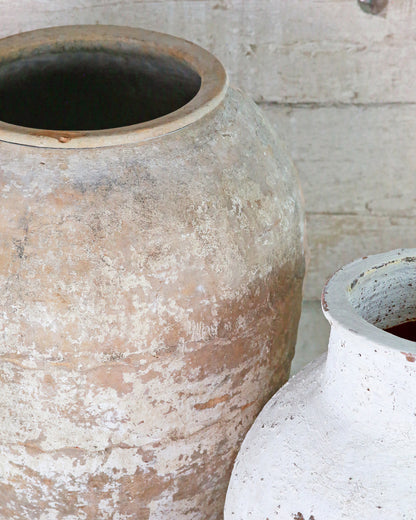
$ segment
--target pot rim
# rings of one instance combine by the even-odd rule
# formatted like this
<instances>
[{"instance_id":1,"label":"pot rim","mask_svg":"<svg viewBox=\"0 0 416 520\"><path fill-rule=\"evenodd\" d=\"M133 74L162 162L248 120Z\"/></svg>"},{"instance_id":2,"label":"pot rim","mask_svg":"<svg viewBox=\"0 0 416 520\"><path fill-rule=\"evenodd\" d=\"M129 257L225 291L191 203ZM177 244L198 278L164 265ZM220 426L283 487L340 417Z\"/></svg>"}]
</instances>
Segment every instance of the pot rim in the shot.
<instances>
[{"instance_id":1,"label":"pot rim","mask_svg":"<svg viewBox=\"0 0 416 520\"><path fill-rule=\"evenodd\" d=\"M386 349L404 351L416 354L416 342L395 336L364 319L353 305L350 296L357 282L364 283L366 275L379 271L385 271L391 266L401 264L413 265L416 270L416 248L408 248L406 249L398 249L383 253L362 257L340 268L326 283L323 289L321 299L322 310L331 327L343 329L347 334L359 337Z\"/></svg>"},{"instance_id":2,"label":"pot rim","mask_svg":"<svg viewBox=\"0 0 416 520\"><path fill-rule=\"evenodd\" d=\"M71 44L82 41L82 48L116 45L122 45L129 49L146 49L154 53L170 56L183 61L199 74L201 81L200 89L190 101L178 109L155 119L128 126L98 130L60 131L24 127L0 121L0 141L31 146L63 149L76 148L95 148L142 142L177 131L197 121L215 109L224 98L228 85L227 74L222 64L214 55L192 42L170 35L140 28L110 25L70 25L39 29L10 36L0 40L0 59L14 60L22 56L22 52L29 53L39 49L60 49L64 51Z\"/></svg>"}]
</instances>

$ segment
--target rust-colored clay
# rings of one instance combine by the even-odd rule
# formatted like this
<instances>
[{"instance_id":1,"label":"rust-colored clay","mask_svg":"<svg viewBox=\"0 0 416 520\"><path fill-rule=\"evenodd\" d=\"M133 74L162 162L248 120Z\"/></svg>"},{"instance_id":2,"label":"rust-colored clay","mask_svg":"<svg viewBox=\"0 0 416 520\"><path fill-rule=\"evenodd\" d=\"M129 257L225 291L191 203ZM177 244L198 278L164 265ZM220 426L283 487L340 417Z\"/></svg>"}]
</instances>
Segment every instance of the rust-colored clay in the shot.
<instances>
[{"instance_id":1,"label":"rust-colored clay","mask_svg":"<svg viewBox=\"0 0 416 520\"><path fill-rule=\"evenodd\" d=\"M301 204L297 179L290 159L255 105L238 91L229 88L223 68L213 56L194 45L172 37L129 28L85 27L48 29L0 41L0 77L2 64L38 49L58 47L58 54L76 46L117 52L150 51L169 60L178 56L201 76L201 88L189 103L172 113L129 127L85 131L81 128L36 129L0 122L0 450L0 518L17 520L100 519L137 520L220 520L233 461L244 435L269 397L287 380L295 343L304 270Z\"/></svg>"}]
</instances>

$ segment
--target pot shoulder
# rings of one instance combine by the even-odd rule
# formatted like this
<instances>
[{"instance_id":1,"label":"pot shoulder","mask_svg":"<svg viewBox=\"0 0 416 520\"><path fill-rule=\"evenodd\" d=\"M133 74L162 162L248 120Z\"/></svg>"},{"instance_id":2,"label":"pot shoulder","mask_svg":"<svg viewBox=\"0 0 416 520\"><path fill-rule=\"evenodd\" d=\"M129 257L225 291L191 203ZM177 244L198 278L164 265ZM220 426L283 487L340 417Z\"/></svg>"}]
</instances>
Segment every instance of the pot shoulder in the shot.
<instances>
[{"instance_id":1,"label":"pot shoulder","mask_svg":"<svg viewBox=\"0 0 416 520\"><path fill-rule=\"evenodd\" d=\"M2 200L0 211L0 227L6 231L6 264L14 256L21 254L20 263L28 262L33 255L45 257L43 250L55 258L55 267L61 260L81 259L92 268L107 258L115 270L133 265L136 273L138 266L144 275L155 276L168 283L162 274L168 269L174 279L184 270L216 273L215 285L223 283L230 291L238 286L246 286L259 276L266 276L272 269L285 264L295 264L298 274L303 268L303 215L297 176L288 155L254 104L237 91L229 89L224 101L214 112L182 130L135 145L89 149L48 149L1 143L0 188Z\"/></svg>"},{"instance_id":2,"label":"pot shoulder","mask_svg":"<svg viewBox=\"0 0 416 520\"><path fill-rule=\"evenodd\" d=\"M51 149L0 143L0 190L2 198L0 217L3 245L0 255L0 307L14 310L8 315L9 322L21 323L20 316L24 313L27 325L26 335L43 335L47 327L49 340L62 346L62 341L47 323L61 323L69 350L111 344L116 330L122 346L133 351L152 342L155 332L150 324L158 320L161 344L176 345L181 340L196 341L217 336L219 309L228 309L237 328L239 315L250 311L253 321L266 305L291 319L299 310L304 269L303 250L303 215L297 176L289 157L255 105L238 92L230 89L221 105L196 123L176 132L135 145L87 149ZM10 343L22 349L10 325Z\"/></svg>"},{"instance_id":3,"label":"pot shoulder","mask_svg":"<svg viewBox=\"0 0 416 520\"><path fill-rule=\"evenodd\" d=\"M415 435L393 427L390 432L371 431L371 417L363 417L359 420L352 421L350 416L343 413L343 402L336 405L326 398L324 385L326 353L291 379L265 406L247 435L236 461L228 491L225 509L225 520L242 520L248 518L255 520L293 520L339 520L347 518L359 518L363 520L401 518L410 520L416 509L416 500L414 492L414 476L416 469ZM409 434L413 440L409 444Z\"/></svg>"},{"instance_id":4,"label":"pot shoulder","mask_svg":"<svg viewBox=\"0 0 416 520\"><path fill-rule=\"evenodd\" d=\"M79 230L78 235L106 250L106 239L117 240L121 233L135 247L139 242L142 250L155 250L155 243L149 236L162 237L168 244L173 235L179 235L181 240L175 239L175 249L181 250L186 244L200 256L214 260L208 251L222 249L222 256L238 256L238 249L249 243L254 255L250 262L250 253L244 257L249 264L257 264L260 257L267 258L271 252L282 259L290 254L300 255L303 230L303 216L297 175L284 147L278 140L254 103L235 90L229 89L224 100L217 109L189 126L170 134L134 145L85 149L49 149L1 143L0 188L4 202L2 211L4 228L16 228L16 236L25 226L40 232L45 224L51 232L69 218Z\"/></svg>"}]
</instances>

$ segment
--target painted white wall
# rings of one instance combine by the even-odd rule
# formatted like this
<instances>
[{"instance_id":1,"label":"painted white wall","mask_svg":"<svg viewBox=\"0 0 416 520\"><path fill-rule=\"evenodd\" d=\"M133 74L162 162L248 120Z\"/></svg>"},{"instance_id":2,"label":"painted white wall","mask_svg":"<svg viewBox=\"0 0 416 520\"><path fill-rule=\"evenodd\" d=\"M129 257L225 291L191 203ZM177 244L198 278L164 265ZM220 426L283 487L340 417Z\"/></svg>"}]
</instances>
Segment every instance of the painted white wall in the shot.
<instances>
[{"instance_id":1,"label":"painted white wall","mask_svg":"<svg viewBox=\"0 0 416 520\"><path fill-rule=\"evenodd\" d=\"M416 11L413 0L391 0L382 15L366 15L353 0L175 0L17 0L0 0L0 37L45 26L95 23L140 26L185 37L209 49L223 61L234 84L249 92L263 108L280 134L285 138L299 171L305 196L310 254L309 268L305 286L304 314L299 333L299 349L295 367L300 367L309 355L307 345L313 329L320 350L326 349L327 329L323 326L317 301L324 281L337 268L357 257L401 247L410 247L416 244L416 88L416 46L414 40L416 28Z\"/></svg>"}]
</instances>

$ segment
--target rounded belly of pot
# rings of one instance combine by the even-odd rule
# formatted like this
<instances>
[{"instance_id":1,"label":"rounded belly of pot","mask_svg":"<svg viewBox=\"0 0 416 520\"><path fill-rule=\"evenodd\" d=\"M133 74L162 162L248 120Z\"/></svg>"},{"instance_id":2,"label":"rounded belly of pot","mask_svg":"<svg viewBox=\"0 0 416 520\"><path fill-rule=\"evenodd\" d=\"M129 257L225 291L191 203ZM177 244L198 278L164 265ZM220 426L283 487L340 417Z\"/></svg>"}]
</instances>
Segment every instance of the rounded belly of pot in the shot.
<instances>
[{"instance_id":1,"label":"rounded belly of pot","mask_svg":"<svg viewBox=\"0 0 416 520\"><path fill-rule=\"evenodd\" d=\"M1 365L0 436L4 463L0 471L0 515L21 519L34 518L49 510L51 515L93 519L117 513L126 518L219 518L233 459L247 429L268 398L286 380L295 343L303 274L302 220L296 176L287 157L252 104L230 89L224 102L210 115L182 130L138 145L72 150L37 148L2 143L0 226L3 240L0 256Z\"/></svg>"},{"instance_id":2,"label":"rounded belly of pot","mask_svg":"<svg viewBox=\"0 0 416 520\"><path fill-rule=\"evenodd\" d=\"M264 407L244 440L233 470L227 494L224 520L270 519L318 520L322 519L341 520L348 518L364 520L402 518L412 518L416 507L414 491L414 475L416 470L414 442L416 435L402 424L393 424L387 429L380 430L374 427L374 417L368 415L355 420L340 407L324 394L326 353L294 376Z\"/></svg>"}]
</instances>

